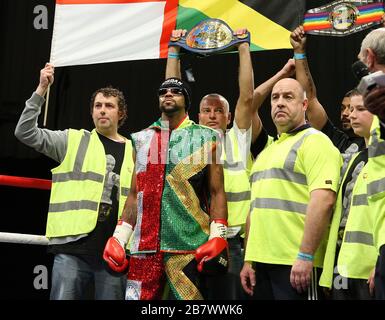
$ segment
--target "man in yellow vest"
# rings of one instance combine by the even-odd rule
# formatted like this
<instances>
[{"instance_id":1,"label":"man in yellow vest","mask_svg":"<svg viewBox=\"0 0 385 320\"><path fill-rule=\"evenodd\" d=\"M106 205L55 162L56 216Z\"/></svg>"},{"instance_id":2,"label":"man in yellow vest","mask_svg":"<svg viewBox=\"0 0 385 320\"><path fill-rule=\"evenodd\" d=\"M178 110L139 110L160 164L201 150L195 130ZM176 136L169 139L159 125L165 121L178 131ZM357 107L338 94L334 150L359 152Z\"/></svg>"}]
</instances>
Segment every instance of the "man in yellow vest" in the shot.
<instances>
[{"instance_id":1,"label":"man in yellow vest","mask_svg":"<svg viewBox=\"0 0 385 320\"><path fill-rule=\"evenodd\" d=\"M377 252L374 245L372 232L374 219L374 214L369 208L367 199L368 161L368 148L354 154L348 163L337 195L337 200L333 215L324 262L322 274L320 280L320 285L332 289L332 299L339 300L371 300L373 295L373 273L377 257ZM364 137L367 146L369 142L370 129L374 116L365 108L362 94L355 89L350 96L350 108L351 112L349 116L355 134Z\"/></svg>"},{"instance_id":2,"label":"man in yellow vest","mask_svg":"<svg viewBox=\"0 0 385 320\"><path fill-rule=\"evenodd\" d=\"M294 79L287 78L279 81L274 85L271 95L271 115L278 132L278 138L264 149L255 161L251 173L251 202L248 220L245 261L241 274L242 285L245 291L255 299L297 299L316 298L318 293L317 288L318 277L314 267L322 267L326 232L335 200L342 157L326 136L306 123L305 116L307 101L302 86Z\"/></svg>"},{"instance_id":3,"label":"man in yellow vest","mask_svg":"<svg viewBox=\"0 0 385 320\"><path fill-rule=\"evenodd\" d=\"M226 274L208 278L207 298L211 300L223 299L228 300L236 300L244 298L244 293L241 286L239 274L242 267L241 235L243 234L247 215L249 210L250 196L249 174L252 162L250 151L252 141L254 141L259 129L255 125L251 131L253 114L252 109L253 87L254 83L249 44L245 42L238 44L239 64L239 74L238 78L239 88L239 95L235 109L235 116L232 122L229 104L225 97L217 93L207 94L201 100L199 106L199 124L215 129L219 132L223 145L221 158L224 169L224 181L228 210L228 221L227 238L229 246L229 269ZM181 76L180 56L180 47L170 45L166 73L166 77L175 76ZM178 38L185 34L186 30L174 30L171 36ZM235 33L244 34L246 30L239 29ZM231 121L233 126L230 130L226 130Z\"/></svg>"},{"instance_id":4,"label":"man in yellow vest","mask_svg":"<svg viewBox=\"0 0 385 320\"><path fill-rule=\"evenodd\" d=\"M367 147L370 134L370 127L374 116L364 107L362 94L355 89L349 92L348 111L344 111L342 115L348 115L349 124L343 121L344 132L334 126L327 116L326 111L317 99L316 88L311 75L306 56L306 35L301 25L291 33L290 40L293 47L296 66L296 77L308 93L309 105L306 113L310 123L323 131L340 151L344 159L344 163L341 174L342 181L337 196L337 201L334 211L320 285L332 289L331 294L332 299L340 300L361 299L372 299L368 284L373 282L368 280L374 267L376 256L372 238L372 216L369 211L366 199L366 189L368 152L367 148L362 148L360 140L364 140ZM348 127L353 129L352 134L348 134Z\"/></svg>"},{"instance_id":5,"label":"man in yellow vest","mask_svg":"<svg viewBox=\"0 0 385 320\"><path fill-rule=\"evenodd\" d=\"M364 103L368 110L375 115L371 129L371 136L369 144L368 177L367 191L369 208L374 215L373 237L376 248L379 255L377 260L375 274L375 293L376 299L385 299L385 181L384 177L385 169L385 89L383 82L368 91L364 99ZM368 68L370 72L380 72L379 76L385 77L385 68L385 28L380 28L372 31L366 35L361 44L361 48L358 57Z\"/></svg>"},{"instance_id":6,"label":"man in yellow vest","mask_svg":"<svg viewBox=\"0 0 385 320\"><path fill-rule=\"evenodd\" d=\"M120 135L118 129L127 117L127 110L123 93L111 87L101 88L94 93L91 99L90 111L95 127L92 131L71 129L54 131L37 127L37 122L48 86L54 82L54 66L48 62L40 73L40 83L30 99L29 99L16 127L15 134L19 140L60 163L58 167L52 169L52 185L46 232L49 242L48 252L55 254L52 273L52 284L50 299L68 300L89 298L91 294L89 290L90 286L95 288L94 299L123 299L126 285L126 277L124 268L111 271L103 260L103 250L108 238L112 235L130 188L133 165L131 141Z\"/></svg>"}]
</instances>

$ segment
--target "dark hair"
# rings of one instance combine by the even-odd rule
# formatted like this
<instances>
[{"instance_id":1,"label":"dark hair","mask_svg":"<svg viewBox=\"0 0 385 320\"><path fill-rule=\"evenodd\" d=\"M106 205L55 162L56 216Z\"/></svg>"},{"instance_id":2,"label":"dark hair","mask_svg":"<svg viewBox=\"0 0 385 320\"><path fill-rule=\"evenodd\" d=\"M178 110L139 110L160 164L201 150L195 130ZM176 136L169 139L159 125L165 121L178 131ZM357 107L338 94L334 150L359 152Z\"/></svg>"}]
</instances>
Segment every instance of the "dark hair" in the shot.
<instances>
[{"instance_id":1,"label":"dark hair","mask_svg":"<svg viewBox=\"0 0 385 320\"><path fill-rule=\"evenodd\" d=\"M347 92L344 96L345 97L349 97L349 98L353 96L361 96L362 94L363 93L359 92L357 88L353 88L353 89Z\"/></svg>"},{"instance_id":2,"label":"dark hair","mask_svg":"<svg viewBox=\"0 0 385 320\"><path fill-rule=\"evenodd\" d=\"M116 97L118 101L118 106L119 110L122 114L122 118L118 121L118 127L120 127L125 121L127 117L127 107L123 93L119 90L110 86L107 87L98 89L92 94L90 104L90 111L92 116L92 114L96 95L100 93L105 97Z\"/></svg>"}]
</instances>

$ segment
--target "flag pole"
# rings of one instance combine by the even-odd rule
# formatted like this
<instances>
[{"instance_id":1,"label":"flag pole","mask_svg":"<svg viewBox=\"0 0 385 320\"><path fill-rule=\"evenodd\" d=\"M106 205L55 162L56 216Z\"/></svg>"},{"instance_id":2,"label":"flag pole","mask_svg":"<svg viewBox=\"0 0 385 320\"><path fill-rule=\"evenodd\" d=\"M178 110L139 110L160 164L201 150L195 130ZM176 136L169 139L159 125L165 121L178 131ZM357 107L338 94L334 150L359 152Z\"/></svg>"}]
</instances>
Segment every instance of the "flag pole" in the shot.
<instances>
[{"instance_id":1,"label":"flag pole","mask_svg":"<svg viewBox=\"0 0 385 320\"><path fill-rule=\"evenodd\" d=\"M49 84L47 90L46 95L46 99L44 115L43 126L46 127L47 120L48 108L49 102L50 88L51 84Z\"/></svg>"}]
</instances>

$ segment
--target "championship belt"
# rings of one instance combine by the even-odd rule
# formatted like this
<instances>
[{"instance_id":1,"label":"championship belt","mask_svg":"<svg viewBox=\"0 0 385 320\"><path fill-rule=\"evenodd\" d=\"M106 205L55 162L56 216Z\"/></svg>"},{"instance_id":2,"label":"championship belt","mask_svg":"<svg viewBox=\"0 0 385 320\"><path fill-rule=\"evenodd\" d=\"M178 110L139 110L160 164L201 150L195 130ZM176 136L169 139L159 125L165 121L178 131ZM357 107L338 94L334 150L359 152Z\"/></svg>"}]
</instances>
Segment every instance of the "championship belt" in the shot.
<instances>
[{"instance_id":1,"label":"championship belt","mask_svg":"<svg viewBox=\"0 0 385 320\"><path fill-rule=\"evenodd\" d=\"M358 32L381 23L384 12L383 2L374 0L370 1L360 0L362 1L346 1L338 0L326 5L312 9L306 12L303 25L305 32L309 34L335 36L343 36Z\"/></svg>"},{"instance_id":2,"label":"championship belt","mask_svg":"<svg viewBox=\"0 0 385 320\"><path fill-rule=\"evenodd\" d=\"M219 19L208 19L202 21L193 27L185 36L176 38L177 37L171 37L169 45L172 46L178 46L188 51L204 55L226 51L230 51L237 43L244 42L250 43L250 32L240 35L234 35L232 29L223 21Z\"/></svg>"}]
</instances>

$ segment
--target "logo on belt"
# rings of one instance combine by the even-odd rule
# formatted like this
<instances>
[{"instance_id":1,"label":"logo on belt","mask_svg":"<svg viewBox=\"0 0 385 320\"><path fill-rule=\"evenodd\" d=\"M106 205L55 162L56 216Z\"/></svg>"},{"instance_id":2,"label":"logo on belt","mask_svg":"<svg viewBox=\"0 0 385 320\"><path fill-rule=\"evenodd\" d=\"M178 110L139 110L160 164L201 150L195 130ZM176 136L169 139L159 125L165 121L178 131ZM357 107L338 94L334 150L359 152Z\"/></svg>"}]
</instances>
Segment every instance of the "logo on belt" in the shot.
<instances>
[{"instance_id":1,"label":"logo on belt","mask_svg":"<svg viewBox=\"0 0 385 320\"><path fill-rule=\"evenodd\" d=\"M250 42L250 33L248 32L241 34L234 35L232 29L223 20L210 18L202 21L193 27L185 36L178 38L170 38L170 45L176 45L188 51L199 54L204 56L215 53L232 50L237 43L244 42Z\"/></svg>"}]
</instances>

